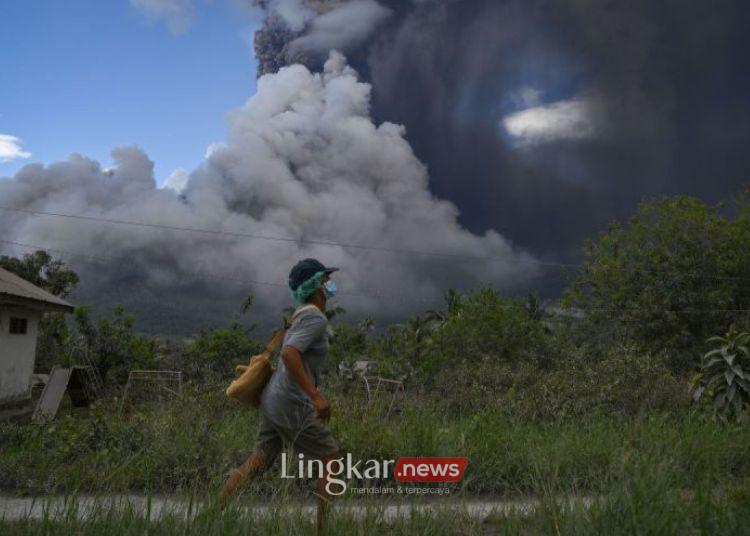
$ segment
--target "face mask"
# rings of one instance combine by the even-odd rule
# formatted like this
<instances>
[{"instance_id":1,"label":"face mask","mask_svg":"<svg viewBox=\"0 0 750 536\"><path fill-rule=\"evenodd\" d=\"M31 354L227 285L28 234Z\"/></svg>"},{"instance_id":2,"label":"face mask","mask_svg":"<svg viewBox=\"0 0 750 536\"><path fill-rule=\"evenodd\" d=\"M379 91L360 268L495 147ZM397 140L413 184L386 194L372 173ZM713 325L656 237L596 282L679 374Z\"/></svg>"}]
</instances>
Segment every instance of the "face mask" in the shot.
<instances>
[{"instance_id":1,"label":"face mask","mask_svg":"<svg viewBox=\"0 0 750 536\"><path fill-rule=\"evenodd\" d=\"M330 280L325 282L323 289L327 299L333 298L337 291L336 283Z\"/></svg>"}]
</instances>

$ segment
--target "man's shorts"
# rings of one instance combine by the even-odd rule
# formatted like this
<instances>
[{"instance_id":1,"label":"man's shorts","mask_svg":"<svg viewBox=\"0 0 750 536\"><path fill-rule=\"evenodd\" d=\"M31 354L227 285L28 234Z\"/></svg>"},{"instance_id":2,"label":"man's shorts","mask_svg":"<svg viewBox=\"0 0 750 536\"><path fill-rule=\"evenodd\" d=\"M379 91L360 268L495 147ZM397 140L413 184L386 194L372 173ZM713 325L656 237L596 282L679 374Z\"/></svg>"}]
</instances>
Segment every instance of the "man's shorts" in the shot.
<instances>
[{"instance_id":1,"label":"man's shorts","mask_svg":"<svg viewBox=\"0 0 750 536\"><path fill-rule=\"evenodd\" d=\"M338 452L339 448L332 436L328 427L319 417L315 416L307 419L300 428L290 428L277 425L262 412L258 436L255 449L269 456L274 457L284 448L284 444L291 444L296 451L302 453L307 457L313 459L322 459Z\"/></svg>"}]
</instances>

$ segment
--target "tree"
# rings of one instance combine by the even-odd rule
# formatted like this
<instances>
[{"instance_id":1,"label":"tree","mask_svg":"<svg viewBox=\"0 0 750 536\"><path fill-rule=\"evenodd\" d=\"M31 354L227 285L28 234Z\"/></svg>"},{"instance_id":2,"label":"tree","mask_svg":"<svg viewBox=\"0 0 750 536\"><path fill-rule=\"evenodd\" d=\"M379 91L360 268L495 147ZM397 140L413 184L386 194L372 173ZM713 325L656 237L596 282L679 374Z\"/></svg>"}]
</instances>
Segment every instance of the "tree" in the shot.
<instances>
[{"instance_id":1,"label":"tree","mask_svg":"<svg viewBox=\"0 0 750 536\"><path fill-rule=\"evenodd\" d=\"M683 372L693 367L704 340L713 333L724 332L731 323L739 320L750 305L750 212L746 197L738 198L733 217L722 213L723 205L709 206L695 198L681 196L642 203L633 217L625 225L615 221L596 241L590 240L585 243L583 270L564 295L563 305L582 308L586 315L586 325L592 334L600 333L632 342L648 352L667 352L673 370Z\"/></svg>"},{"instance_id":2,"label":"tree","mask_svg":"<svg viewBox=\"0 0 750 536\"><path fill-rule=\"evenodd\" d=\"M192 343L186 348L185 372L189 378L201 382L222 380L226 381L234 375L234 369L237 364L248 362L251 356L256 355L263 346L252 337L253 327L248 327L234 322L229 328L219 328L208 331L202 331Z\"/></svg>"},{"instance_id":3,"label":"tree","mask_svg":"<svg viewBox=\"0 0 750 536\"><path fill-rule=\"evenodd\" d=\"M255 297L253 293L249 293L243 302L240 309L242 314L247 314L254 302Z\"/></svg>"},{"instance_id":4,"label":"tree","mask_svg":"<svg viewBox=\"0 0 750 536\"><path fill-rule=\"evenodd\" d=\"M42 249L33 253L24 255L21 259L5 256L0 257L0 267L5 269L59 297L67 297L79 282L79 277L75 272L69 269L63 261L56 259Z\"/></svg>"},{"instance_id":5,"label":"tree","mask_svg":"<svg viewBox=\"0 0 750 536\"><path fill-rule=\"evenodd\" d=\"M59 297L67 297L79 282L79 276L62 261L54 258L49 254L41 249L20 258L5 256L0 257L0 267L5 269ZM63 313L48 313L40 320L36 356L36 370L47 371L54 365L60 362L61 356L68 344L70 335Z\"/></svg>"},{"instance_id":6,"label":"tree","mask_svg":"<svg viewBox=\"0 0 750 536\"><path fill-rule=\"evenodd\" d=\"M135 318L119 306L114 308L111 318L104 317L93 320L90 315L91 307L77 307L74 314L75 331L78 338L82 340L94 364L104 380L117 384L124 384L131 369L155 369L158 346L156 339L136 334L133 327Z\"/></svg>"},{"instance_id":7,"label":"tree","mask_svg":"<svg viewBox=\"0 0 750 536\"><path fill-rule=\"evenodd\" d=\"M402 356L411 362L414 368L429 376L440 370L452 369L464 363L470 366L484 361L512 365L533 360L544 361L546 352L542 349L543 335L542 324L532 319L522 301L499 295L492 287L485 287L464 295L452 291L446 292L447 313L439 314L433 311L426 317L417 317L409 321L402 330Z\"/></svg>"},{"instance_id":8,"label":"tree","mask_svg":"<svg viewBox=\"0 0 750 536\"><path fill-rule=\"evenodd\" d=\"M339 306L335 305L327 308L326 307L325 314L329 321L333 319L334 317L339 316L346 313L346 310Z\"/></svg>"},{"instance_id":9,"label":"tree","mask_svg":"<svg viewBox=\"0 0 750 536\"><path fill-rule=\"evenodd\" d=\"M366 334L374 329L375 325L375 320L373 316L369 315L364 318L358 323L358 328L361 332Z\"/></svg>"}]
</instances>

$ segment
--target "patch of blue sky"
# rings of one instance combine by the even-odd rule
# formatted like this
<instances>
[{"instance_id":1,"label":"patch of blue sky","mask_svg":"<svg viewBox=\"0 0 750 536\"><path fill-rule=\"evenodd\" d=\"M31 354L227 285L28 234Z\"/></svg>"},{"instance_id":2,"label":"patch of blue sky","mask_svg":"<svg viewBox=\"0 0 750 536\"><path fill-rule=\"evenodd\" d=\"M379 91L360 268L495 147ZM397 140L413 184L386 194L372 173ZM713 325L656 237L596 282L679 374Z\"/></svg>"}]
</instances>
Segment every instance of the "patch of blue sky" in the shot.
<instances>
[{"instance_id":1,"label":"patch of blue sky","mask_svg":"<svg viewBox=\"0 0 750 536\"><path fill-rule=\"evenodd\" d=\"M148 20L126 0L4 0L0 5L0 133L21 138L23 151L31 152L30 158L0 162L0 177L11 175L30 162L52 163L76 152L110 166L110 150L121 145L137 145L145 150L156 164L155 175L161 185L175 168L194 169L202 162L207 146L226 137L225 113L242 105L255 91L256 63L251 49L252 33L259 22L234 10L229 3L196 3L197 11L188 30L176 35L162 22Z\"/></svg>"}]
</instances>

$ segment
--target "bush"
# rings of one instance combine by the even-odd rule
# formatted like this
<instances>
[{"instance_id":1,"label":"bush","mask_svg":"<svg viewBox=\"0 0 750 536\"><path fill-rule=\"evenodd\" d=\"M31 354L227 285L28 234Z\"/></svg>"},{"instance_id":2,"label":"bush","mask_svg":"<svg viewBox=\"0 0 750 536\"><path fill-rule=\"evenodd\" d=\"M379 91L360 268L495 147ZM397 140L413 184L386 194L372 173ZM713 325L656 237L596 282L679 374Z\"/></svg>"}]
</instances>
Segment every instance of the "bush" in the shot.
<instances>
[{"instance_id":1,"label":"bush","mask_svg":"<svg viewBox=\"0 0 750 536\"><path fill-rule=\"evenodd\" d=\"M544 330L542 324L531 315L522 300L502 297L491 288L483 288L464 297L458 310L439 326L427 340L418 368L424 375L429 375L448 365L454 366L461 362L476 363L487 360L497 364L511 364L532 361L541 363L545 361Z\"/></svg>"},{"instance_id":2,"label":"bush","mask_svg":"<svg viewBox=\"0 0 750 536\"><path fill-rule=\"evenodd\" d=\"M367 352L377 363L379 371L383 371L392 376L407 376L431 388L434 377L442 370L454 370L486 362L502 365L531 361L541 363L547 358L543 325L529 311L522 300L502 297L491 288L484 288L464 296L448 292L449 307L447 312L428 312L427 316L411 318L406 324L389 327L385 334L368 345Z\"/></svg>"},{"instance_id":3,"label":"bush","mask_svg":"<svg viewBox=\"0 0 750 536\"><path fill-rule=\"evenodd\" d=\"M556 421L589 416L602 413L607 414L631 415L651 411L670 411L683 410L690 404L686 383L675 376L665 364L662 356L643 355L633 345L611 349L606 355L593 359L584 352L569 357L557 365L555 370L539 376L538 380L527 387L521 386L511 388L508 394L509 407L532 420Z\"/></svg>"},{"instance_id":4,"label":"bush","mask_svg":"<svg viewBox=\"0 0 750 536\"><path fill-rule=\"evenodd\" d=\"M750 204L746 198L739 198L733 218L724 216L717 207L709 207L697 198L676 197L642 203L626 225L616 222L595 241L586 241L583 270L579 278L566 293L564 303L585 310L591 339L603 333L617 337L652 353L667 351L670 359L669 364L674 371L684 373L693 368L695 355L700 352L707 337L742 319L744 310L750 306L750 297L745 280L750 277L750 250L746 247L750 239Z\"/></svg>"},{"instance_id":5,"label":"bush","mask_svg":"<svg viewBox=\"0 0 750 536\"><path fill-rule=\"evenodd\" d=\"M122 385L127 379L130 370L155 368L158 346L156 339L136 334L133 328L135 317L126 313L123 307L115 307L111 318L104 317L92 320L90 316L91 309L87 307L77 307L75 311L75 336L70 338L67 350L71 360L75 355L69 354L76 339L81 340L93 363L98 369L101 375L109 384Z\"/></svg>"},{"instance_id":6,"label":"bush","mask_svg":"<svg viewBox=\"0 0 750 536\"><path fill-rule=\"evenodd\" d=\"M249 327L235 323L228 328L221 328L208 331L202 331L195 340L186 347L182 363L175 363L174 366L183 371L186 378L201 383L208 381L232 379L235 367L239 363L249 361L250 357L260 352L262 348L262 344L252 337L253 327Z\"/></svg>"},{"instance_id":7,"label":"bush","mask_svg":"<svg viewBox=\"0 0 750 536\"><path fill-rule=\"evenodd\" d=\"M625 415L634 415L649 411L673 411L687 409L690 400L686 383L674 375L664 363L663 357L643 355L633 347L622 347L594 357L586 347L563 357L550 368L542 369L532 362L498 365L488 359L446 368L435 375L432 388L426 393L450 413L469 414L484 410L499 411L514 419L547 422L586 418L602 413Z\"/></svg>"},{"instance_id":8,"label":"bush","mask_svg":"<svg viewBox=\"0 0 750 536\"><path fill-rule=\"evenodd\" d=\"M725 420L732 418L741 421L747 420L750 406L750 333L744 332L738 333L732 326L725 337L713 337L706 341L716 347L704 355L701 365L701 370L693 379L693 397L697 402L705 398L710 399L713 404L714 416Z\"/></svg>"}]
</instances>

